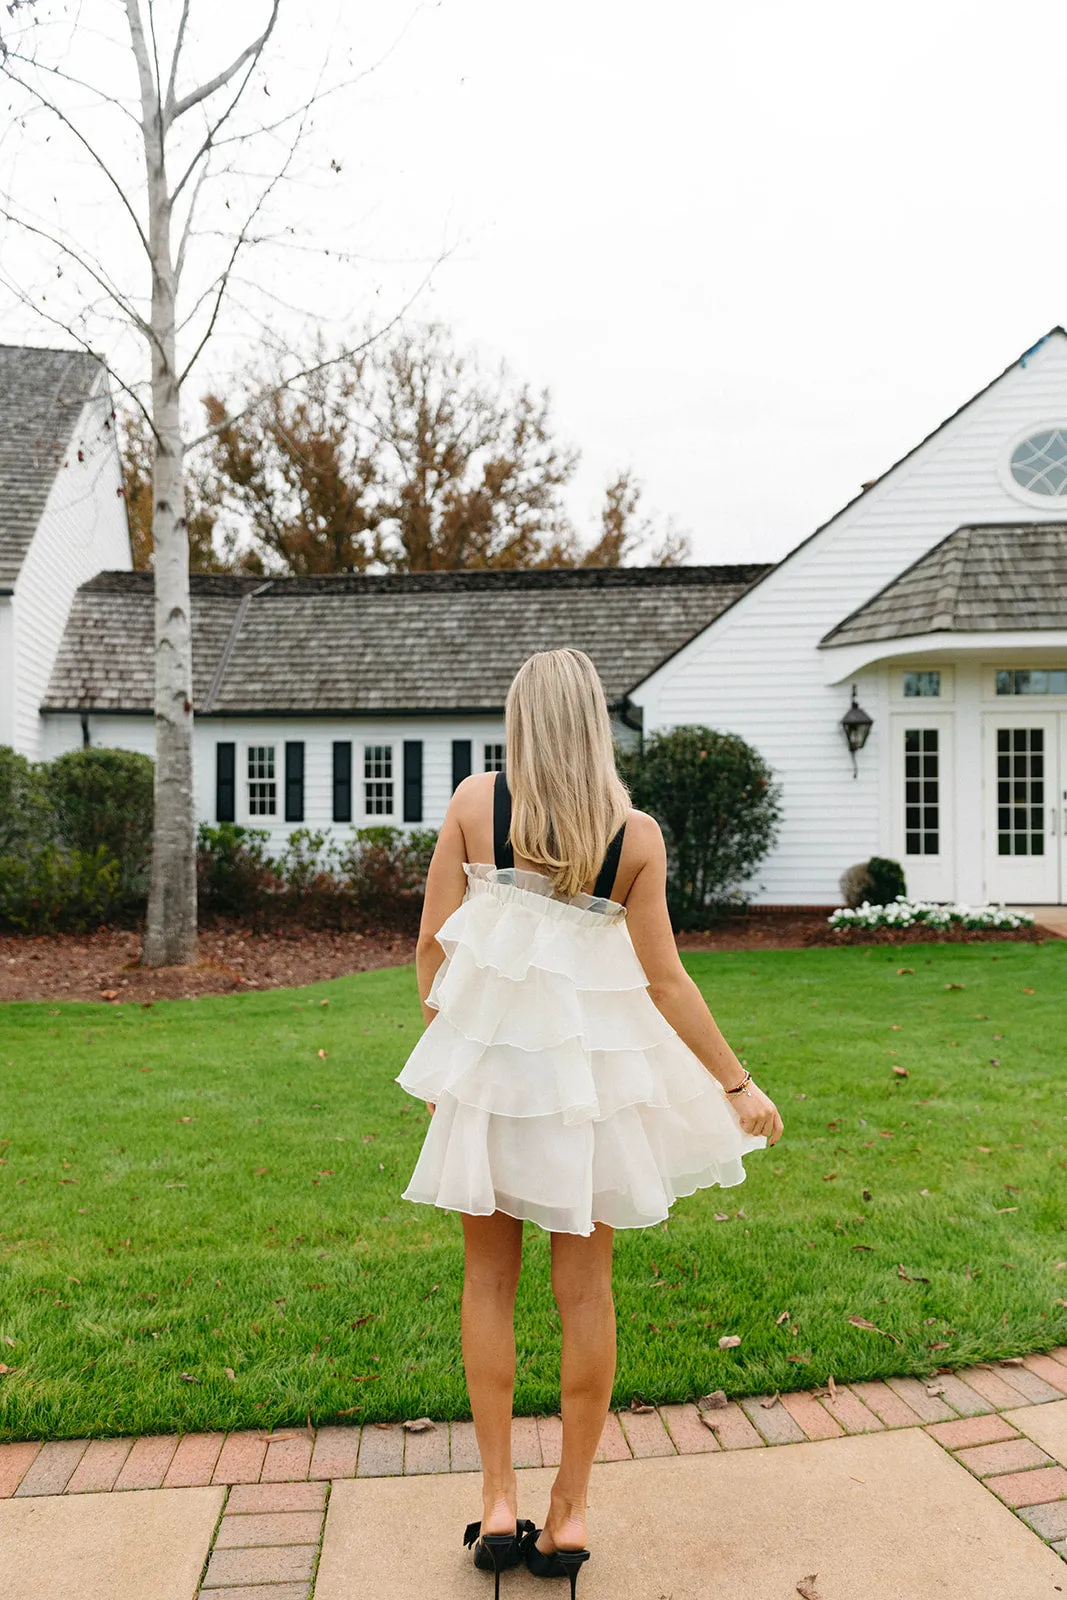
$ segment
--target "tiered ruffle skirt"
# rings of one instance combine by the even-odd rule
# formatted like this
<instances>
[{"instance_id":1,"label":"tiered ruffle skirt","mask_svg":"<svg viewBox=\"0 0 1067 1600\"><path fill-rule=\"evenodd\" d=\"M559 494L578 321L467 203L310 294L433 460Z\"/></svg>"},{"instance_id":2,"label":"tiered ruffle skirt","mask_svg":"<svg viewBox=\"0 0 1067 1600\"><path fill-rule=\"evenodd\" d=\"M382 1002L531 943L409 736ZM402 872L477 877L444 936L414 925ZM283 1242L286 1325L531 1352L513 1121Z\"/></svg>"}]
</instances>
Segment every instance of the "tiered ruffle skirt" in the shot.
<instances>
[{"instance_id":1,"label":"tiered ruffle skirt","mask_svg":"<svg viewBox=\"0 0 1067 1600\"><path fill-rule=\"evenodd\" d=\"M597 1221L618 1228L646 1227L665 1220L675 1199L709 1186L732 1187L744 1181L743 1153L766 1146L766 1137L745 1134L725 1093L654 1005L625 924L624 906L583 894L564 901L551 896L551 881L541 874L467 863L467 895L436 935L446 953L427 998L437 1012L396 1079L409 1093L436 1105L405 1199L481 1216L500 1210L553 1231L588 1235Z\"/></svg>"}]
</instances>

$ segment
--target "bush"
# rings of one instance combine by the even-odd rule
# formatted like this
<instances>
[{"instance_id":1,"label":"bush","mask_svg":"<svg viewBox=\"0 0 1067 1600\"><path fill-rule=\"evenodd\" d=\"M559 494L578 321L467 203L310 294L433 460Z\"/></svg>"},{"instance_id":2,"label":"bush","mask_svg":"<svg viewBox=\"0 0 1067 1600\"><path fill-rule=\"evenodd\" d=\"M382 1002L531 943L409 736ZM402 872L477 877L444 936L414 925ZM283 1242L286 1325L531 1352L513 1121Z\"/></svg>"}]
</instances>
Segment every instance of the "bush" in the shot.
<instances>
[{"instance_id":1,"label":"bush","mask_svg":"<svg viewBox=\"0 0 1067 1600\"><path fill-rule=\"evenodd\" d=\"M842 875L839 882L842 899L847 907L855 908L870 900L873 888L873 883L867 862L862 862L849 867Z\"/></svg>"},{"instance_id":2,"label":"bush","mask_svg":"<svg viewBox=\"0 0 1067 1600\"><path fill-rule=\"evenodd\" d=\"M100 850L117 862L119 873L114 912L132 914L143 912L148 892L154 808L154 764L151 758L140 753L103 747L87 747L62 754L44 768L44 784L54 817L54 838L60 848L90 857Z\"/></svg>"},{"instance_id":3,"label":"bush","mask_svg":"<svg viewBox=\"0 0 1067 1600\"><path fill-rule=\"evenodd\" d=\"M22 932L36 932L56 930L81 932L112 920L123 905L120 864L102 845L94 851L63 851L53 843L46 843L29 852L0 857L0 925Z\"/></svg>"},{"instance_id":4,"label":"bush","mask_svg":"<svg viewBox=\"0 0 1067 1600\"><path fill-rule=\"evenodd\" d=\"M9 747L0 746L0 858L23 855L45 843L50 838L52 823L41 768L30 763L26 758Z\"/></svg>"},{"instance_id":5,"label":"bush","mask_svg":"<svg viewBox=\"0 0 1067 1600\"><path fill-rule=\"evenodd\" d=\"M620 773L629 788L634 805L655 817L663 829L668 855L667 897L674 929L702 928L715 913L744 902L743 887L774 842L780 816L779 791L767 762L740 737L701 726L686 726L649 737L640 748L618 754Z\"/></svg>"},{"instance_id":6,"label":"bush","mask_svg":"<svg viewBox=\"0 0 1067 1600\"><path fill-rule=\"evenodd\" d=\"M379 825L358 829L340 864L354 907L366 923L403 932L416 932L421 917L426 876L437 836L432 830L412 830L409 834L396 827Z\"/></svg>"},{"instance_id":7,"label":"bush","mask_svg":"<svg viewBox=\"0 0 1067 1600\"><path fill-rule=\"evenodd\" d=\"M872 857L866 865L870 879L869 897L872 902L884 905L906 896L905 876L899 863L889 858Z\"/></svg>"},{"instance_id":8,"label":"bush","mask_svg":"<svg viewBox=\"0 0 1067 1600\"><path fill-rule=\"evenodd\" d=\"M225 821L215 826L200 824L197 836L197 866L198 900L200 908L217 915L257 918L274 877L273 863L266 850L270 835L266 830L252 829Z\"/></svg>"}]
</instances>

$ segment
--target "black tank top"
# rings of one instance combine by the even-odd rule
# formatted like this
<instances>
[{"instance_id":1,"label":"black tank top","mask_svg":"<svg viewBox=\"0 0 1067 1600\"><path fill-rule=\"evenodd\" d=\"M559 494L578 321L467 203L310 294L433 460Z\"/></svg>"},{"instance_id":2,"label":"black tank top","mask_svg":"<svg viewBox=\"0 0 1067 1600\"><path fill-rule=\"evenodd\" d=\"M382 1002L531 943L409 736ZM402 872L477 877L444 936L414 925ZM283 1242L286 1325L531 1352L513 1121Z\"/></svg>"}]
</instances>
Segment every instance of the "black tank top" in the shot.
<instances>
[{"instance_id":1,"label":"black tank top","mask_svg":"<svg viewBox=\"0 0 1067 1600\"><path fill-rule=\"evenodd\" d=\"M515 867L514 854L509 834L511 819L511 797L504 771L498 770L495 777L494 796L494 863L497 868ZM608 845L593 891L594 896L610 898L618 868L625 828L625 820Z\"/></svg>"}]
</instances>

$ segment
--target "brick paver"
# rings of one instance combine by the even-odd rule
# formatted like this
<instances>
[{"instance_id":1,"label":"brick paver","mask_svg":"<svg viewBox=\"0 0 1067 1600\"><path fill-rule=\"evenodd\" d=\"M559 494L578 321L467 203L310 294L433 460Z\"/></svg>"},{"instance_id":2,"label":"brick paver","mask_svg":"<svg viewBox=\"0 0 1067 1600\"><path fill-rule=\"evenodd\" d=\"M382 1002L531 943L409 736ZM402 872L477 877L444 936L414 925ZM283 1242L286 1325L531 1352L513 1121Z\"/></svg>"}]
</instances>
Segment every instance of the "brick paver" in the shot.
<instances>
[{"instance_id":1,"label":"brick paver","mask_svg":"<svg viewBox=\"0 0 1067 1600\"><path fill-rule=\"evenodd\" d=\"M916 1412L924 1422L935 1422L954 1419L957 1414L952 1407L939 1398L928 1394L924 1383L913 1377L891 1377L886 1380L888 1386Z\"/></svg>"},{"instance_id":2,"label":"brick paver","mask_svg":"<svg viewBox=\"0 0 1067 1600\"><path fill-rule=\"evenodd\" d=\"M1017 1406L1020 1402L1020 1391L991 1369L975 1367L962 1370L959 1375L974 1389L994 1406L999 1409Z\"/></svg>"},{"instance_id":3,"label":"brick paver","mask_svg":"<svg viewBox=\"0 0 1067 1600\"><path fill-rule=\"evenodd\" d=\"M160 1488L177 1448L178 1440L176 1436L161 1435L157 1436L143 1436L135 1440L114 1485L115 1491Z\"/></svg>"},{"instance_id":4,"label":"brick paver","mask_svg":"<svg viewBox=\"0 0 1067 1600\"><path fill-rule=\"evenodd\" d=\"M321 1511L325 1504L327 1486L325 1482L299 1482L291 1484L243 1484L232 1487L226 1505L226 1515L286 1512Z\"/></svg>"},{"instance_id":5,"label":"brick paver","mask_svg":"<svg viewBox=\"0 0 1067 1600\"><path fill-rule=\"evenodd\" d=\"M410 1475L448 1472L450 1468L449 1435L447 1423L439 1423L432 1430L416 1433L405 1431L404 1450L404 1473Z\"/></svg>"},{"instance_id":6,"label":"brick paver","mask_svg":"<svg viewBox=\"0 0 1067 1600\"><path fill-rule=\"evenodd\" d=\"M543 1465L547 1467L559 1466L561 1459L562 1435L562 1418L557 1414L536 1418Z\"/></svg>"},{"instance_id":7,"label":"brick paver","mask_svg":"<svg viewBox=\"0 0 1067 1600\"><path fill-rule=\"evenodd\" d=\"M795 1391L782 1395L781 1400L783 1405L803 1431L806 1438L812 1440L837 1437L843 1434L844 1430L840 1423L826 1411L816 1398L806 1391Z\"/></svg>"},{"instance_id":8,"label":"brick paver","mask_svg":"<svg viewBox=\"0 0 1067 1600\"><path fill-rule=\"evenodd\" d=\"M878 1431L882 1431L885 1425L847 1386L837 1388L834 1395L821 1397L823 1406L841 1425L850 1434Z\"/></svg>"},{"instance_id":9,"label":"brick paver","mask_svg":"<svg viewBox=\"0 0 1067 1600\"><path fill-rule=\"evenodd\" d=\"M848 1385L870 1410L881 1419L887 1428L913 1426L923 1421L916 1412L882 1380L865 1380Z\"/></svg>"},{"instance_id":10,"label":"brick paver","mask_svg":"<svg viewBox=\"0 0 1067 1600\"><path fill-rule=\"evenodd\" d=\"M181 1438L163 1480L163 1487L183 1487L206 1486L211 1484L212 1476L225 1436L223 1432L187 1434Z\"/></svg>"},{"instance_id":11,"label":"brick paver","mask_svg":"<svg viewBox=\"0 0 1067 1600\"><path fill-rule=\"evenodd\" d=\"M202 1591L205 1595L209 1595L211 1600L310 1600L311 1590L308 1582L214 1588Z\"/></svg>"},{"instance_id":12,"label":"brick paver","mask_svg":"<svg viewBox=\"0 0 1067 1600\"><path fill-rule=\"evenodd\" d=\"M30 1467L42 1448L41 1442L36 1441L0 1443L0 1498L6 1498L13 1495L18 1484Z\"/></svg>"},{"instance_id":13,"label":"brick paver","mask_svg":"<svg viewBox=\"0 0 1067 1600\"><path fill-rule=\"evenodd\" d=\"M317 1430L315 1442L308 1473L310 1479L350 1478L355 1476L360 1439L360 1429L356 1427L334 1426L323 1426Z\"/></svg>"},{"instance_id":14,"label":"brick paver","mask_svg":"<svg viewBox=\"0 0 1067 1600\"><path fill-rule=\"evenodd\" d=\"M87 1448L88 1441L83 1439L50 1441L43 1444L15 1492L16 1496L45 1496L61 1494L66 1486Z\"/></svg>"},{"instance_id":15,"label":"brick paver","mask_svg":"<svg viewBox=\"0 0 1067 1600\"><path fill-rule=\"evenodd\" d=\"M803 1441L808 1437L779 1399L773 1406L765 1406L759 1396L749 1396L739 1399L740 1406L761 1435L769 1444L777 1444Z\"/></svg>"},{"instance_id":16,"label":"brick paver","mask_svg":"<svg viewBox=\"0 0 1067 1600\"><path fill-rule=\"evenodd\" d=\"M1019 1437L1019 1431L1006 1419L994 1413L986 1415L927 1425L926 1431L938 1442L950 1450L957 1450Z\"/></svg>"},{"instance_id":17,"label":"brick paver","mask_svg":"<svg viewBox=\"0 0 1067 1600\"><path fill-rule=\"evenodd\" d=\"M111 1491L134 1442L131 1437L94 1440L90 1442L66 1487L65 1493L104 1492Z\"/></svg>"},{"instance_id":18,"label":"brick paver","mask_svg":"<svg viewBox=\"0 0 1067 1600\"><path fill-rule=\"evenodd\" d=\"M515 1417L512 1423L512 1457L514 1467L539 1467L543 1464L541 1447L536 1418L530 1417Z\"/></svg>"},{"instance_id":19,"label":"brick paver","mask_svg":"<svg viewBox=\"0 0 1067 1600\"><path fill-rule=\"evenodd\" d=\"M223 1444L212 1478L212 1483L258 1483L267 1448L266 1439L252 1432L237 1432L228 1434Z\"/></svg>"},{"instance_id":20,"label":"brick paver","mask_svg":"<svg viewBox=\"0 0 1067 1600\"><path fill-rule=\"evenodd\" d=\"M1067 1500L1061 1500L1020 1508L1018 1515L1025 1521L1039 1534L1050 1541L1067 1537Z\"/></svg>"},{"instance_id":21,"label":"brick paver","mask_svg":"<svg viewBox=\"0 0 1067 1600\"><path fill-rule=\"evenodd\" d=\"M701 1420L700 1412L694 1404L672 1404L659 1406L659 1412L679 1454L689 1454L715 1452L721 1448L714 1434Z\"/></svg>"},{"instance_id":22,"label":"brick paver","mask_svg":"<svg viewBox=\"0 0 1067 1600\"><path fill-rule=\"evenodd\" d=\"M725 1450L763 1446L764 1440L754 1427L739 1405L731 1401L724 1407L709 1409L702 1412L705 1421L703 1425L711 1427L720 1446Z\"/></svg>"},{"instance_id":23,"label":"brick paver","mask_svg":"<svg viewBox=\"0 0 1067 1600\"><path fill-rule=\"evenodd\" d=\"M295 1437L284 1437L293 1430L279 1429L279 1433L284 1436L269 1441L260 1474L260 1481L274 1482L299 1480L307 1477L311 1456L313 1439L306 1430Z\"/></svg>"},{"instance_id":24,"label":"brick paver","mask_svg":"<svg viewBox=\"0 0 1067 1600\"><path fill-rule=\"evenodd\" d=\"M1067 1366L1047 1355L1036 1353L1024 1357L1025 1368L1055 1388L1063 1395L1067 1395Z\"/></svg>"},{"instance_id":25,"label":"brick paver","mask_svg":"<svg viewBox=\"0 0 1067 1600\"><path fill-rule=\"evenodd\" d=\"M953 1374L939 1374L934 1382L943 1390L941 1398L962 1416L967 1417L988 1414L994 1410L993 1406L968 1383Z\"/></svg>"},{"instance_id":26,"label":"brick paver","mask_svg":"<svg viewBox=\"0 0 1067 1600\"><path fill-rule=\"evenodd\" d=\"M322 1512L316 1511L229 1515L224 1515L214 1545L214 1549L250 1548L267 1546L317 1544L322 1524Z\"/></svg>"},{"instance_id":27,"label":"brick paver","mask_svg":"<svg viewBox=\"0 0 1067 1600\"><path fill-rule=\"evenodd\" d=\"M1055 1347L1047 1353L1062 1364L1067 1365L1067 1346Z\"/></svg>"},{"instance_id":28,"label":"brick paver","mask_svg":"<svg viewBox=\"0 0 1067 1600\"><path fill-rule=\"evenodd\" d=\"M620 1413L620 1423L634 1459L641 1459L673 1455L678 1452L657 1411L646 1413L630 1411Z\"/></svg>"},{"instance_id":29,"label":"brick paver","mask_svg":"<svg viewBox=\"0 0 1067 1600\"><path fill-rule=\"evenodd\" d=\"M616 1414L609 1411L604 1427L595 1460L599 1462L631 1459L631 1453Z\"/></svg>"},{"instance_id":30,"label":"brick paver","mask_svg":"<svg viewBox=\"0 0 1067 1600\"><path fill-rule=\"evenodd\" d=\"M400 1475L403 1469L404 1431L401 1427L383 1428L373 1425L366 1425L362 1432L357 1470L357 1477L389 1476Z\"/></svg>"},{"instance_id":31,"label":"brick paver","mask_svg":"<svg viewBox=\"0 0 1067 1600\"><path fill-rule=\"evenodd\" d=\"M472 1472L481 1470L481 1461L473 1422L468 1420L452 1422L450 1426L450 1470L454 1472Z\"/></svg>"},{"instance_id":32,"label":"brick paver","mask_svg":"<svg viewBox=\"0 0 1067 1600\"><path fill-rule=\"evenodd\" d=\"M211 1555L203 1587L206 1592L226 1586L254 1585L311 1580L317 1551L314 1544L260 1549L217 1550Z\"/></svg>"},{"instance_id":33,"label":"brick paver","mask_svg":"<svg viewBox=\"0 0 1067 1600\"><path fill-rule=\"evenodd\" d=\"M986 1478L984 1484L1012 1508L1033 1505L1067 1498L1067 1470L1060 1466L1053 1466Z\"/></svg>"},{"instance_id":34,"label":"brick paver","mask_svg":"<svg viewBox=\"0 0 1067 1600\"><path fill-rule=\"evenodd\" d=\"M1031 1403L1044 1403L1063 1399L1063 1392L1055 1387L1026 1366L1011 1366L997 1365L997 1373L1027 1401Z\"/></svg>"},{"instance_id":35,"label":"brick paver","mask_svg":"<svg viewBox=\"0 0 1067 1600\"><path fill-rule=\"evenodd\" d=\"M957 1459L978 1477L1010 1473L1053 1464L1052 1459L1031 1440L1024 1438L1019 1438L964 1449L957 1452Z\"/></svg>"}]
</instances>

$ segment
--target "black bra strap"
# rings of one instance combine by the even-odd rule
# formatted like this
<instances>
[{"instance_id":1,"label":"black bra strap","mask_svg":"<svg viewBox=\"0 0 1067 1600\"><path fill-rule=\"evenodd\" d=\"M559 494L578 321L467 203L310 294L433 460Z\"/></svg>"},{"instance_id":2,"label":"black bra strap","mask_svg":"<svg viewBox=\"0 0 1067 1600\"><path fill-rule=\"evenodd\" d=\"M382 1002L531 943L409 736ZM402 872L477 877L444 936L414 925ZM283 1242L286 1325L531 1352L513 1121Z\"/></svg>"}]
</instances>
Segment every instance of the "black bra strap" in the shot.
<instances>
[{"instance_id":1,"label":"black bra strap","mask_svg":"<svg viewBox=\"0 0 1067 1600\"><path fill-rule=\"evenodd\" d=\"M616 876L624 838L625 821L610 842L594 887L594 895L606 898L610 898Z\"/></svg>"},{"instance_id":2,"label":"black bra strap","mask_svg":"<svg viewBox=\"0 0 1067 1600\"><path fill-rule=\"evenodd\" d=\"M498 770L495 777L493 822L494 828L494 862L497 869L514 867L514 854L509 835L511 816L511 798L504 771Z\"/></svg>"}]
</instances>

